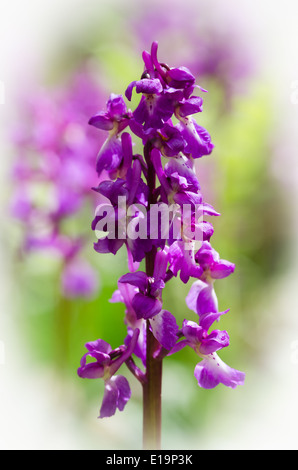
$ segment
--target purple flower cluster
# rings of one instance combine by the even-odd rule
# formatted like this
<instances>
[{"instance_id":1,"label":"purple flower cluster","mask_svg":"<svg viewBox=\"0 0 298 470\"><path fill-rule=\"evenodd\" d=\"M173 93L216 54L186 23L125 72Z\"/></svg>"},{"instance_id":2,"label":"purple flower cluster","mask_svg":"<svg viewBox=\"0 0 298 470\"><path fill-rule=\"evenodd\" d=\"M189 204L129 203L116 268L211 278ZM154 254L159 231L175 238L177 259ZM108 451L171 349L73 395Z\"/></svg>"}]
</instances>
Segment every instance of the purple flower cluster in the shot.
<instances>
[{"instance_id":1,"label":"purple flower cluster","mask_svg":"<svg viewBox=\"0 0 298 470\"><path fill-rule=\"evenodd\" d=\"M93 296L98 288L98 276L91 264L85 260L82 254L88 233L79 228L77 222L88 206L95 207L96 199L90 190L90 185L97 180L94 171L95 154L102 139L93 128L86 129L86 121L94 108L94 103L102 100L99 86L85 67L72 77L72 83L52 91L44 90L32 94L25 102L22 111L24 115L14 131L13 139L17 155L13 168L13 183L15 189L11 205L11 214L21 221L24 228L22 248L26 253L39 250L56 254L62 265L61 280L61 289L64 296L69 298ZM84 222L79 225L84 228Z\"/></svg>"},{"instance_id":2,"label":"purple flower cluster","mask_svg":"<svg viewBox=\"0 0 298 470\"><path fill-rule=\"evenodd\" d=\"M190 346L202 360L195 366L195 377L202 388L212 388L221 383L232 388L244 383L244 373L228 367L218 356L217 351L229 345L228 332L215 329L209 332L213 323L219 320L223 312L219 312L217 299L214 289L214 280L226 277L234 271L234 264L222 259L209 243L214 231L211 223L205 220L205 216L219 216L214 208L204 201L194 167L194 160L210 154L214 146L209 133L195 121L193 115L202 112L203 99L193 93L204 91L197 85L191 72L185 67L172 68L157 59L157 43L153 42L151 52L143 51L144 71L140 79L130 83L125 92L126 98L131 101L133 91L141 98L134 112L128 109L122 96L112 94L107 103L107 111L101 111L90 119L90 124L110 133L98 154L96 169L100 179L103 171L110 176L93 189L108 200L105 212L97 212L92 224L93 230L97 230L99 225L103 234L93 246L98 253L116 253L124 244L127 250L129 272L120 277L117 288L110 301L124 303L127 335L122 346L114 350L101 339L85 345L89 353L84 355L78 373L83 378L104 378L106 386L100 417L112 416L118 406L121 411L131 394L126 377L115 375L121 364L126 363L130 371L142 382L146 381L147 352L146 347L148 327L159 345L152 354L157 361L177 352L186 346ZM186 299L187 306L198 315L198 323L185 319L180 329L174 315L163 307L163 290L171 279L178 276L184 284L191 278L195 280ZM169 230L164 233L156 220L152 223L152 211L169 206L173 208L172 217L168 218ZM132 134L142 142L143 155L133 152ZM140 359L145 371L137 366L133 356ZM139 265L145 259L146 271L139 270ZM140 236L140 226L145 230L146 236ZM91 356L95 361L87 363L86 356ZM183 230L175 237L177 225ZM114 219L111 224L111 213Z\"/></svg>"}]
</instances>

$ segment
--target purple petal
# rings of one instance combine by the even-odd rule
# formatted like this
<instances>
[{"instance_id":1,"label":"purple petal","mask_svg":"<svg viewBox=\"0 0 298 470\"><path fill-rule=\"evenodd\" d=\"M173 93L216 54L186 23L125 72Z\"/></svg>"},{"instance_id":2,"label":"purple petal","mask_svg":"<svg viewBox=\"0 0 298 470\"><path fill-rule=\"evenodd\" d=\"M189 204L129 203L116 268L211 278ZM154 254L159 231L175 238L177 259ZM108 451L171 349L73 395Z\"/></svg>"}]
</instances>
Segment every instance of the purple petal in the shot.
<instances>
[{"instance_id":1,"label":"purple petal","mask_svg":"<svg viewBox=\"0 0 298 470\"><path fill-rule=\"evenodd\" d=\"M133 88L134 88L137 82L138 81L134 81L130 83L127 88L125 92L125 95L128 100L131 101Z\"/></svg>"},{"instance_id":2,"label":"purple petal","mask_svg":"<svg viewBox=\"0 0 298 470\"><path fill-rule=\"evenodd\" d=\"M144 62L145 70L148 70L148 72L154 72L154 65L152 61L151 54L146 51L143 51L142 56Z\"/></svg>"},{"instance_id":3,"label":"purple petal","mask_svg":"<svg viewBox=\"0 0 298 470\"><path fill-rule=\"evenodd\" d=\"M197 193L189 191L180 191L173 195L173 197L174 201L181 206L186 205L196 206L200 205L202 201L202 197L200 193Z\"/></svg>"},{"instance_id":4,"label":"purple petal","mask_svg":"<svg viewBox=\"0 0 298 470\"><path fill-rule=\"evenodd\" d=\"M129 193L127 203L128 206L133 204L134 203L136 194L140 184L141 178L141 174L142 170L141 168L141 164L139 160L135 160L132 167L128 169L126 177L126 185L128 189Z\"/></svg>"},{"instance_id":5,"label":"purple petal","mask_svg":"<svg viewBox=\"0 0 298 470\"><path fill-rule=\"evenodd\" d=\"M181 92L175 90L174 93L168 88L164 93L158 96L156 100L155 109L156 115L161 119L162 125L155 128L161 127L171 118L174 112L177 101L180 97Z\"/></svg>"},{"instance_id":6,"label":"purple petal","mask_svg":"<svg viewBox=\"0 0 298 470\"><path fill-rule=\"evenodd\" d=\"M150 281L148 294L152 297L157 297L160 295L161 291L165 286L165 283L163 279L154 279L154 277L152 282L152 278Z\"/></svg>"},{"instance_id":7,"label":"purple petal","mask_svg":"<svg viewBox=\"0 0 298 470\"><path fill-rule=\"evenodd\" d=\"M165 249L157 252L155 259L155 262L153 275L154 279L164 279L167 269L169 258L169 253L167 249Z\"/></svg>"},{"instance_id":8,"label":"purple petal","mask_svg":"<svg viewBox=\"0 0 298 470\"><path fill-rule=\"evenodd\" d=\"M138 291L138 288L126 283L118 283L119 289L113 293L112 297L109 302L120 302L124 303L126 308L125 313L125 321L127 325L133 328L137 326L138 320L137 322L136 314L134 310L132 305L132 301L134 297Z\"/></svg>"},{"instance_id":9,"label":"purple petal","mask_svg":"<svg viewBox=\"0 0 298 470\"><path fill-rule=\"evenodd\" d=\"M200 280L198 280L193 283L187 296L186 297L186 303L189 309L193 310L196 313L197 298L201 291L206 287L206 283Z\"/></svg>"},{"instance_id":10,"label":"purple petal","mask_svg":"<svg viewBox=\"0 0 298 470\"><path fill-rule=\"evenodd\" d=\"M121 119L123 115L127 112L127 108L124 100L122 96L122 95L111 94L109 99L107 103L107 110L112 120L117 120L117 121Z\"/></svg>"},{"instance_id":11,"label":"purple petal","mask_svg":"<svg viewBox=\"0 0 298 470\"><path fill-rule=\"evenodd\" d=\"M175 344L171 350L168 355L171 355L175 353L180 351L181 350L186 346L190 346L190 343L186 340L181 340Z\"/></svg>"},{"instance_id":12,"label":"purple petal","mask_svg":"<svg viewBox=\"0 0 298 470\"><path fill-rule=\"evenodd\" d=\"M109 300L110 303L124 303L124 299L121 293L120 289L113 291L112 297Z\"/></svg>"},{"instance_id":13,"label":"purple petal","mask_svg":"<svg viewBox=\"0 0 298 470\"><path fill-rule=\"evenodd\" d=\"M130 134L126 132L121 133L121 138L123 153L123 164L121 168L123 173L124 170L126 175L127 170L131 167L132 159L132 139Z\"/></svg>"},{"instance_id":14,"label":"purple petal","mask_svg":"<svg viewBox=\"0 0 298 470\"><path fill-rule=\"evenodd\" d=\"M197 252L195 256L196 261L201 265L203 269L209 269L212 264L218 261L219 261L219 257L218 253L214 250L209 242L205 241Z\"/></svg>"},{"instance_id":15,"label":"purple petal","mask_svg":"<svg viewBox=\"0 0 298 470\"><path fill-rule=\"evenodd\" d=\"M85 346L86 347L88 351L96 351L108 354L112 351L110 344L105 341L101 339L98 339L98 340L86 343Z\"/></svg>"},{"instance_id":16,"label":"purple petal","mask_svg":"<svg viewBox=\"0 0 298 470\"><path fill-rule=\"evenodd\" d=\"M208 331L210 327L214 322L214 321L218 321L221 315L226 314L229 310L228 308L226 311L218 312L209 312L204 314L200 316L200 326L206 331Z\"/></svg>"},{"instance_id":17,"label":"purple petal","mask_svg":"<svg viewBox=\"0 0 298 470\"><path fill-rule=\"evenodd\" d=\"M191 191L197 191L201 188L196 175L192 168L188 164L186 158L172 158L165 166L164 171L166 176L169 177L176 173L185 179L187 183L187 189Z\"/></svg>"},{"instance_id":18,"label":"purple petal","mask_svg":"<svg viewBox=\"0 0 298 470\"><path fill-rule=\"evenodd\" d=\"M204 221L200 221L198 225L201 229L203 234L203 241L209 241L214 232L214 228L210 222Z\"/></svg>"},{"instance_id":19,"label":"purple petal","mask_svg":"<svg viewBox=\"0 0 298 470\"><path fill-rule=\"evenodd\" d=\"M161 155L160 151L156 148L152 148L154 149L151 152L151 159L155 169L156 173L161 184L166 194L170 194L172 191L171 187L168 180L165 175L162 164L161 159Z\"/></svg>"},{"instance_id":20,"label":"purple petal","mask_svg":"<svg viewBox=\"0 0 298 470\"><path fill-rule=\"evenodd\" d=\"M170 247L169 253L170 257L170 269L176 277L179 270L180 272L180 277L183 283L187 283L190 277L199 278L202 274L202 268L195 262L193 250L185 248L185 244L184 241L175 241Z\"/></svg>"},{"instance_id":21,"label":"purple petal","mask_svg":"<svg viewBox=\"0 0 298 470\"><path fill-rule=\"evenodd\" d=\"M195 78L189 70L188 68L184 67L180 67L178 68L174 68L170 69L167 73L167 75L170 79L169 81L168 79L169 86L173 87L174 88L184 88L195 83Z\"/></svg>"},{"instance_id":22,"label":"purple petal","mask_svg":"<svg viewBox=\"0 0 298 470\"><path fill-rule=\"evenodd\" d=\"M125 304L126 308L130 310L132 309L131 304L133 298L138 291L138 288L135 287L127 283L120 283L119 281L118 286L118 290L116 290L113 294L111 300L110 298L110 302L122 302Z\"/></svg>"},{"instance_id":23,"label":"purple petal","mask_svg":"<svg viewBox=\"0 0 298 470\"><path fill-rule=\"evenodd\" d=\"M218 303L216 295L212 285L204 282L198 279L192 286L189 293L186 298L186 302L189 308L198 314L199 316L210 312L218 312Z\"/></svg>"},{"instance_id":24,"label":"purple petal","mask_svg":"<svg viewBox=\"0 0 298 470\"><path fill-rule=\"evenodd\" d=\"M119 395L119 391L116 385L112 379L105 381L105 386L104 395L100 412L99 418L111 417L115 414L117 407Z\"/></svg>"},{"instance_id":25,"label":"purple petal","mask_svg":"<svg viewBox=\"0 0 298 470\"><path fill-rule=\"evenodd\" d=\"M159 79L143 79L141 80L136 82L136 93L153 94L158 94L162 92L163 88L161 83Z\"/></svg>"},{"instance_id":26,"label":"purple petal","mask_svg":"<svg viewBox=\"0 0 298 470\"><path fill-rule=\"evenodd\" d=\"M112 350L111 346L103 340L99 339L98 340L91 342L86 343L85 346L89 352L83 355L80 362L81 365L78 369L78 375L83 378L91 378L89 379L99 378L103 377L104 373L104 367L110 363L110 358L109 354ZM96 362L86 364L87 357L91 357L96 359Z\"/></svg>"},{"instance_id":27,"label":"purple petal","mask_svg":"<svg viewBox=\"0 0 298 470\"><path fill-rule=\"evenodd\" d=\"M220 359L216 353L213 353L204 358L195 368L194 375L198 381L198 385L203 388L208 389L214 388L216 386L221 383L228 387L235 388L239 385L243 385L245 377L245 374L242 372L231 368L227 365Z\"/></svg>"},{"instance_id":28,"label":"purple petal","mask_svg":"<svg viewBox=\"0 0 298 470\"><path fill-rule=\"evenodd\" d=\"M129 126L132 132L138 137L143 140L147 138L147 135L142 125L133 118L129 120Z\"/></svg>"},{"instance_id":29,"label":"purple petal","mask_svg":"<svg viewBox=\"0 0 298 470\"><path fill-rule=\"evenodd\" d=\"M163 154L168 157L173 157L179 154L180 151L183 151L184 147L184 140L181 134L178 129L168 124L165 124L162 130L163 136L162 142L161 146Z\"/></svg>"},{"instance_id":30,"label":"purple petal","mask_svg":"<svg viewBox=\"0 0 298 470\"><path fill-rule=\"evenodd\" d=\"M126 348L122 354L118 357L112 361L110 362L109 369L109 376L111 377L114 375L124 362L128 360L131 355L132 355L137 344L140 331L137 327L133 331L130 341L127 341Z\"/></svg>"},{"instance_id":31,"label":"purple petal","mask_svg":"<svg viewBox=\"0 0 298 470\"><path fill-rule=\"evenodd\" d=\"M153 41L151 45L151 60L153 63L156 69L163 78L165 75L165 73L160 64L157 58L158 43L157 41Z\"/></svg>"},{"instance_id":32,"label":"purple petal","mask_svg":"<svg viewBox=\"0 0 298 470\"><path fill-rule=\"evenodd\" d=\"M202 112L202 108L203 100L201 97L197 97L193 96L180 105L179 110L179 115L183 117L194 114L200 112Z\"/></svg>"},{"instance_id":33,"label":"purple petal","mask_svg":"<svg viewBox=\"0 0 298 470\"><path fill-rule=\"evenodd\" d=\"M101 149L97 157L96 168L98 175L100 175L104 169L108 171L117 169L120 165L123 157L123 152L121 140L117 136L113 135L106 140Z\"/></svg>"},{"instance_id":34,"label":"purple petal","mask_svg":"<svg viewBox=\"0 0 298 470\"><path fill-rule=\"evenodd\" d=\"M216 294L212 285L207 284L205 288L201 290L201 291L198 296L197 301L196 309L199 316L205 313L212 312L217 312L218 310L218 302Z\"/></svg>"},{"instance_id":35,"label":"purple petal","mask_svg":"<svg viewBox=\"0 0 298 470\"><path fill-rule=\"evenodd\" d=\"M220 213L215 210L211 205L207 203L203 203L202 205L202 209L203 213L212 216L220 216Z\"/></svg>"},{"instance_id":36,"label":"purple petal","mask_svg":"<svg viewBox=\"0 0 298 470\"><path fill-rule=\"evenodd\" d=\"M112 380L117 387L119 392L117 404L119 411L123 411L124 408L131 396L131 392L128 380L123 376L119 375L120 376L115 376L110 379Z\"/></svg>"},{"instance_id":37,"label":"purple petal","mask_svg":"<svg viewBox=\"0 0 298 470\"><path fill-rule=\"evenodd\" d=\"M151 326L153 334L158 341L165 349L170 350L175 344L178 338L177 335L179 328L177 324L174 316L169 312L163 309L159 314L155 315L150 321Z\"/></svg>"},{"instance_id":38,"label":"purple petal","mask_svg":"<svg viewBox=\"0 0 298 470\"><path fill-rule=\"evenodd\" d=\"M176 127L180 130L186 142L185 153L191 154L192 158L199 158L205 155L209 155L214 147L211 141L211 138L207 130L200 126L198 126L194 119L185 117L183 120L178 123Z\"/></svg>"},{"instance_id":39,"label":"purple petal","mask_svg":"<svg viewBox=\"0 0 298 470\"><path fill-rule=\"evenodd\" d=\"M144 130L151 128L158 129L163 126L163 114L157 107L158 100L161 99L156 95L146 95L148 96L143 95L141 100L138 106L135 110L133 114L135 120L140 124L144 124Z\"/></svg>"},{"instance_id":40,"label":"purple petal","mask_svg":"<svg viewBox=\"0 0 298 470\"><path fill-rule=\"evenodd\" d=\"M200 341L202 334L203 330L201 326L200 326L196 323L192 321L183 320L183 324L182 331L188 343L191 347L196 347L197 345Z\"/></svg>"},{"instance_id":41,"label":"purple petal","mask_svg":"<svg viewBox=\"0 0 298 470\"><path fill-rule=\"evenodd\" d=\"M143 365L146 367L146 321L142 319L136 322L140 331L139 338L138 336L138 341L134 349L133 354L142 360ZM127 335L125 339L125 344L128 345L131 340L130 338L132 337L134 331L133 328L132 328L128 326L127 331Z\"/></svg>"},{"instance_id":42,"label":"purple petal","mask_svg":"<svg viewBox=\"0 0 298 470\"><path fill-rule=\"evenodd\" d=\"M204 355L207 355L223 348L229 346L229 336L227 332L218 330L213 330L207 337L203 338L201 344L199 348L200 352Z\"/></svg>"},{"instance_id":43,"label":"purple petal","mask_svg":"<svg viewBox=\"0 0 298 470\"><path fill-rule=\"evenodd\" d=\"M215 145L211 142L211 138L207 130L201 126L199 126L193 119L195 130L196 130L198 145L198 152L201 156L204 155L209 155L212 151ZM193 158L195 158L194 155Z\"/></svg>"},{"instance_id":44,"label":"purple petal","mask_svg":"<svg viewBox=\"0 0 298 470\"><path fill-rule=\"evenodd\" d=\"M97 188L94 188L95 192L96 191L105 197L110 200L113 205L113 206L117 206L118 202L118 197L121 196L127 198L128 196L128 192L124 185L125 185L125 180L119 178L115 181L102 181ZM109 208L104 207L104 209L108 210Z\"/></svg>"},{"instance_id":45,"label":"purple petal","mask_svg":"<svg viewBox=\"0 0 298 470\"><path fill-rule=\"evenodd\" d=\"M211 266L210 270L211 276L214 279L221 279L226 277L233 273L235 269L235 264L225 260L219 260L221 261L217 263L212 266Z\"/></svg>"},{"instance_id":46,"label":"purple petal","mask_svg":"<svg viewBox=\"0 0 298 470\"><path fill-rule=\"evenodd\" d=\"M130 271L134 271L139 268L138 267L139 263L140 262L144 259L147 252L151 251L152 247L152 243L153 244L151 239L147 239L137 238L135 240L128 237L126 243L127 243L127 247L132 257L133 263L134 264L130 264ZM137 223L137 219L135 222ZM133 226L132 224L131 227Z\"/></svg>"},{"instance_id":47,"label":"purple petal","mask_svg":"<svg viewBox=\"0 0 298 470\"><path fill-rule=\"evenodd\" d=\"M162 308L162 304L159 299L150 297L140 293L136 294L132 302L133 307L136 313L138 319L145 318L143 319L148 319L152 317L160 312Z\"/></svg>"},{"instance_id":48,"label":"purple petal","mask_svg":"<svg viewBox=\"0 0 298 470\"><path fill-rule=\"evenodd\" d=\"M86 364L85 365L78 368L77 372L79 377L91 379L102 378L104 374L104 367L103 365L96 362L92 363Z\"/></svg>"},{"instance_id":49,"label":"purple petal","mask_svg":"<svg viewBox=\"0 0 298 470\"><path fill-rule=\"evenodd\" d=\"M99 253L111 253L115 255L122 246L124 244L124 240L113 239L109 239L108 237L103 238L105 239L101 239L94 243L94 250Z\"/></svg>"},{"instance_id":50,"label":"purple petal","mask_svg":"<svg viewBox=\"0 0 298 470\"><path fill-rule=\"evenodd\" d=\"M113 129L114 124L107 112L99 112L99 113L91 117L88 123L93 126L100 129L107 131L109 131Z\"/></svg>"},{"instance_id":51,"label":"purple petal","mask_svg":"<svg viewBox=\"0 0 298 470\"><path fill-rule=\"evenodd\" d=\"M145 291L148 285L148 277L146 273L142 271L137 271L139 272L132 273L128 273L122 276L119 280L120 283L127 283L134 286L139 288L141 291Z\"/></svg>"}]
</instances>

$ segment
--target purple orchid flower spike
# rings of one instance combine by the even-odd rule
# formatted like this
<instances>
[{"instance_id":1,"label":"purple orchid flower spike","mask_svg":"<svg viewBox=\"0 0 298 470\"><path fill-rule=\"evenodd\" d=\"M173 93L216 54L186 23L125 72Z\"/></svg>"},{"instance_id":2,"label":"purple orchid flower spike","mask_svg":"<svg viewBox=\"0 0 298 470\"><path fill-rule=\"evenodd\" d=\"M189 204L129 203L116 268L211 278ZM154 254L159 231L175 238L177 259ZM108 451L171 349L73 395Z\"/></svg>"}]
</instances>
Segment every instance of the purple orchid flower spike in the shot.
<instances>
[{"instance_id":1,"label":"purple orchid flower spike","mask_svg":"<svg viewBox=\"0 0 298 470\"><path fill-rule=\"evenodd\" d=\"M79 376L105 379L105 391L100 416L112 416L117 408L122 410L130 396L130 389L126 378L115 374L123 362L143 386L144 432L144 445L145 449L160 448L162 361L186 346L191 347L202 360L195 368L195 375L201 387L212 388L221 383L233 389L244 382L244 374L224 364L216 352L229 345L228 332L218 330L208 331L211 326L224 312L219 312L219 303L214 290L214 281L225 277L234 271L234 264L221 259L209 243L214 231L213 225L205 218L221 215L204 200L193 160L212 153L213 145L209 133L193 117L203 112L203 99L193 94L195 90L203 91L195 82L195 77L187 67L171 67L159 61L157 55L158 43L153 41L150 52L144 51L142 55L144 69L140 79L135 80L126 86L125 97L130 102L134 92L140 99L134 110L128 111L122 95L111 95L106 111L92 117L89 123L109 133L97 159L97 172L101 175L104 169L109 177L100 181L95 191L105 202L99 206L91 226L99 238L94 245L95 252L116 254L123 245L127 250L128 272L121 276L110 301L123 303L124 309L124 321L127 331L123 346L113 351L109 345L101 340L86 345L88 352L83 356L79 370ZM194 282L186 299L187 305L198 314L199 324L186 320L180 329L173 313L168 310L163 293L171 279L179 276L183 283ZM143 154L133 152L136 138L141 145ZM144 370L137 366L135 358L139 359ZM85 362L88 356L96 360L92 363Z\"/></svg>"}]
</instances>

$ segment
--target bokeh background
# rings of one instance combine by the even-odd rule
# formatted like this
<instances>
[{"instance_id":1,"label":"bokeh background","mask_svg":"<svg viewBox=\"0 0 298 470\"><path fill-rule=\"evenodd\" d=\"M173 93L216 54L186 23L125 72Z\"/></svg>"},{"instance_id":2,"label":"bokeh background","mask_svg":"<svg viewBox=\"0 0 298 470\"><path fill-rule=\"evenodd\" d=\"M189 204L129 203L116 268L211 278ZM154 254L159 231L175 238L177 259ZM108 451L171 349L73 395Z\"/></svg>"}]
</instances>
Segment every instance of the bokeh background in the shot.
<instances>
[{"instance_id":1,"label":"bokeh background","mask_svg":"<svg viewBox=\"0 0 298 470\"><path fill-rule=\"evenodd\" d=\"M115 347L122 343L125 332L122 305L109 302L119 276L127 271L126 253L121 251L117 256L96 254L91 246L95 240L89 225L93 217L92 200L85 191L79 209L66 216L61 229L68 236L85 237L80 257L89 264L97 275L96 288L91 298L68 298L61 289L61 258L48 249L24 250L23 244L27 236L27 218L14 211L16 196L28 182L14 167L29 160L38 166L50 158L40 143L32 150L44 129L53 129L62 116L67 120L76 110L83 130L87 118L103 108L110 93L123 93L129 83L144 71L140 53L156 39L159 43L159 58L173 66L187 65L197 76L199 84L209 92L204 95L204 111L197 119L211 134L215 147L211 155L197 162L198 176L206 198L222 215L214 221L213 245L223 258L236 263L236 273L215 285L221 309L231 308L220 326L229 332L231 345L219 355L231 366L246 372L246 384L233 390L220 386L210 391L199 389L192 373L197 360L192 350L185 350L164 361L163 397L163 449L297 449L298 334L297 281L297 150L298 86L297 32L298 8L294 1L184 1L87 1L78 0L13 2L1 1L1 102L0 107L1 127L0 342L0 448L5 449L142 449L142 403L141 386L130 378L133 396L124 411L107 420L97 420L103 389L102 381L87 381L77 378L76 371L87 341L103 338ZM164 291L164 304L179 320L196 318L184 304L191 282L186 286L174 278ZM48 204L49 197L41 178L31 197L39 204ZM100 147L103 137L100 130L90 137L95 149ZM63 137L81 143L76 132Z\"/></svg>"}]
</instances>

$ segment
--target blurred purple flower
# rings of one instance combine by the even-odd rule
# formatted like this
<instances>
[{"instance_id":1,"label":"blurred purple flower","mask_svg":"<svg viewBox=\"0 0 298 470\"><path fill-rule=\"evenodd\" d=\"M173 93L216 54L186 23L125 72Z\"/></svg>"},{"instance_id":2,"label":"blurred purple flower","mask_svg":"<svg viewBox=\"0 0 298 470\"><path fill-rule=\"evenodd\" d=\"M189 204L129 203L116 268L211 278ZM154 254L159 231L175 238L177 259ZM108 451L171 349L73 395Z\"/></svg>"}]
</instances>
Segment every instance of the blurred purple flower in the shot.
<instances>
[{"instance_id":1,"label":"blurred purple flower","mask_svg":"<svg viewBox=\"0 0 298 470\"><path fill-rule=\"evenodd\" d=\"M66 298L74 298L78 297L89 298L93 297L99 290L98 278L97 274L92 266L87 263L77 259L73 261L67 263L62 273L62 289L63 293Z\"/></svg>"},{"instance_id":2,"label":"blurred purple flower","mask_svg":"<svg viewBox=\"0 0 298 470\"><path fill-rule=\"evenodd\" d=\"M61 259L63 268L61 291L68 297L82 296L86 297L93 295L98 284L97 275L87 263L81 260L80 255L84 248L83 238L87 236L87 227L77 222L87 208L95 209L96 199L95 194L89 189L99 181L93 171L98 144L102 141L95 129L87 126L91 111L102 101L100 86L94 79L86 66L73 75L70 82L50 90L36 91L26 99L20 112L23 116L16 124L13 133L13 143L16 156L12 171L12 179L15 191L12 197L11 210L12 215L21 221L24 230L22 250L54 250ZM65 228L67 221L74 221L77 232L70 236ZM65 240L67 240L67 250L65 251Z\"/></svg>"}]
</instances>

